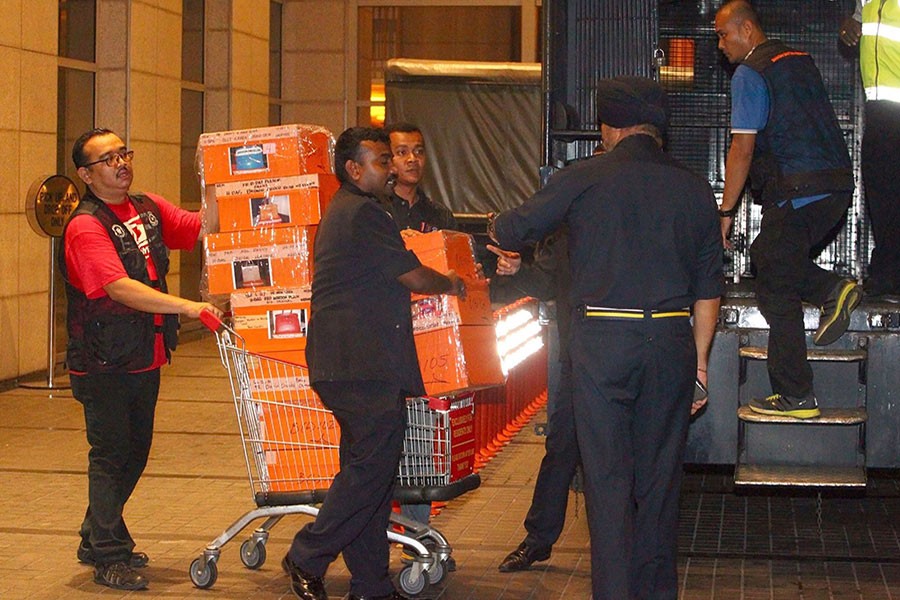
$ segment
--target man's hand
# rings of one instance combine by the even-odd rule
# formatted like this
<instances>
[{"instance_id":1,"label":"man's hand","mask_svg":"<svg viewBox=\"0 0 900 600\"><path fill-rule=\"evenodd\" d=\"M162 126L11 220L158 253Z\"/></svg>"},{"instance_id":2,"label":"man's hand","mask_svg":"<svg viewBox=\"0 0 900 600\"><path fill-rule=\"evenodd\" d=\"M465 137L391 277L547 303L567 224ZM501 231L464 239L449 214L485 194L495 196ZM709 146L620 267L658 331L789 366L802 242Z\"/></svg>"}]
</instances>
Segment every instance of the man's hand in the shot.
<instances>
[{"instance_id":1,"label":"man's hand","mask_svg":"<svg viewBox=\"0 0 900 600\"><path fill-rule=\"evenodd\" d=\"M734 219L733 217L720 217L720 222L723 245L726 249L731 250L733 249L733 244L729 238Z\"/></svg>"},{"instance_id":2,"label":"man's hand","mask_svg":"<svg viewBox=\"0 0 900 600\"><path fill-rule=\"evenodd\" d=\"M221 320L225 317L223 311L218 308L214 305L206 302L190 302L182 313L185 316L189 318L199 318L200 313L204 310L206 310L213 314Z\"/></svg>"},{"instance_id":3,"label":"man's hand","mask_svg":"<svg viewBox=\"0 0 900 600\"><path fill-rule=\"evenodd\" d=\"M507 251L495 246L489 244L485 247L491 252L498 256L496 275L509 276L515 275L519 270L522 262L521 255L517 252Z\"/></svg>"},{"instance_id":4,"label":"man's hand","mask_svg":"<svg viewBox=\"0 0 900 600\"><path fill-rule=\"evenodd\" d=\"M462 299L465 299L466 295L466 290L464 281L457 275L455 271L451 270L446 273L446 277L450 280L451 286L450 290L445 293L457 296Z\"/></svg>"},{"instance_id":5,"label":"man's hand","mask_svg":"<svg viewBox=\"0 0 900 600\"><path fill-rule=\"evenodd\" d=\"M691 407L691 415L694 415L707 404L708 400L708 396L698 400L693 401Z\"/></svg>"},{"instance_id":6,"label":"man's hand","mask_svg":"<svg viewBox=\"0 0 900 600\"><path fill-rule=\"evenodd\" d=\"M857 21L851 16L843 20L840 29L839 38L842 43L849 47L854 47L858 45L861 37L861 23Z\"/></svg>"},{"instance_id":7,"label":"man's hand","mask_svg":"<svg viewBox=\"0 0 900 600\"><path fill-rule=\"evenodd\" d=\"M707 387L708 383L708 377L706 369L698 367L696 377L694 400L692 401L691 410L691 416L695 414L707 404L708 400L708 391Z\"/></svg>"}]
</instances>

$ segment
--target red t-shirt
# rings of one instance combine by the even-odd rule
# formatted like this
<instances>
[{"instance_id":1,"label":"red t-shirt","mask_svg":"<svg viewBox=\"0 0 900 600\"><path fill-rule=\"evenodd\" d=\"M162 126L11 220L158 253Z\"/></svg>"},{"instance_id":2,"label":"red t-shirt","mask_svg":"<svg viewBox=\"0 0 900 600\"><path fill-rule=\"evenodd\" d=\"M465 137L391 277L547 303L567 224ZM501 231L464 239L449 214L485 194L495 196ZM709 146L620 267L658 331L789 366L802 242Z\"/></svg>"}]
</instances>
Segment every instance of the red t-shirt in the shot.
<instances>
[{"instance_id":1,"label":"red t-shirt","mask_svg":"<svg viewBox=\"0 0 900 600\"><path fill-rule=\"evenodd\" d=\"M107 231L98 219L81 216L71 220L65 231L65 259L69 282L92 300L107 296L103 286L128 276ZM173 205L161 197L153 194L145 194L159 207L163 242L170 249L189 250L193 248L198 238L201 225L198 213L189 212ZM117 205L107 204L119 220L125 225L146 258L149 275L152 280L157 280L157 273L150 254L149 244L144 226L133 204L129 201ZM146 370L158 368L167 361L161 332L156 337L153 365ZM162 324L162 315L156 315L157 324Z\"/></svg>"}]
</instances>

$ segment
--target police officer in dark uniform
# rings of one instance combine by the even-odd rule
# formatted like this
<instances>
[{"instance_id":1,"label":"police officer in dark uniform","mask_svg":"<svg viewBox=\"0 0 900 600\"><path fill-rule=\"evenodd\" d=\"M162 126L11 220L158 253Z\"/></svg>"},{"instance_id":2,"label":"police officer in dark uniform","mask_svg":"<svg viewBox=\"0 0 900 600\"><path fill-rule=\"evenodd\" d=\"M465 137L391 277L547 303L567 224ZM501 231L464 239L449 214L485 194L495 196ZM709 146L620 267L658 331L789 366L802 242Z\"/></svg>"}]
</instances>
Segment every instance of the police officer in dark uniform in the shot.
<instances>
[{"instance_id":1,"label":"police officer in dark uniform","mask_svg":"<svg viewBox=\"0 0 900 600\"><path fill-rule=\"evenodd\" d=\"M391 154L388 136L383 130L357 127L343 132L335 144L336 173L341 184L320 223L314 247L315 271L313 279L307 355L311 384L325 406L332 410L341 428L340 467L316 520L299 531L282 563L296 596L304 600L328 600L322 579L329 564L341 553L352 576L349 600L387 600L404 598L394 590L388 571L389 546L386 534L395 478L402 449L406 418L405 397L424 394L412 331L410 292L463 294L463 283L452 270L445 276L421 264L414 254L406 250L395 222L378 203L378 196L384 193L390 166Z\"/></svg>"},{"instance_id":2,"label":"police officer in dark uniform","mask_svg":"<svg viewBox=\"0 0 900 600\"><path fill-rule=\"evenodd\" d=\"M524 265L519 254L488 245L487 249L498 256L496 275L508 278L511 285L522 293L546 301L555 300L559 344L558 359L555 365L557 385L553 385L553 376L549 374L545 452L537 476L531 504L524 522L527 537L498 565L498 570L505 573L526 570L535 562L547 560L564 527L570 486L580 460L576 436L572 397L571 365L568 354L570 323L569 291L571 287L567 231L565 226L544 239L535 250L533 264Z\"/></svg>"},{"instance_id":3,"label":"police officer in dark uniform","mask_svg":"<svg viewBox=\"0 0 900 600\"><path fill-rule=\"evenodd\" d=\"M591 538L593 599L677 598L676 548L678 505L684 448L690 416L701 404L692 402L695 377L705 384L708 355L723 290L722 245L715 200L710 185L667 156L661 148L668 117L666 94L658 84L645 78L619 77L598 82L597 110L606 154L573 164L551 178L546 186L520 207L497 216L490 229L502 248L516 249L539 240L562 225L568 225L572 284L570 299L573 308L569 352L572 368L574 409L579 449L584 460L585 492Z\"/></svg>"}]
</instances>

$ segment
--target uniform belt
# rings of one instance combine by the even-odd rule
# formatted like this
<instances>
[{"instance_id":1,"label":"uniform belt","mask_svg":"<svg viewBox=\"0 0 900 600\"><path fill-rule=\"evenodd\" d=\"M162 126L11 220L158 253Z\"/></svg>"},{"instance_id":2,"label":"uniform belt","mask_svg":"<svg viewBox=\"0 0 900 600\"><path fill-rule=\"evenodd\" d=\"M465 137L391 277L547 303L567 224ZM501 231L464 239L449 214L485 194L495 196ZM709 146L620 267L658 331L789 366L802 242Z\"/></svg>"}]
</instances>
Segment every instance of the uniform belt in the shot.
<instances>
[{"instance_id":1,"label":"uniform belt","mask_svg":"<svg viewBox=\"0 0 900 600\"><path fill-rule=\"evenodd\" d=\"M641 319L682 318L689 318L691 314L689 308L669 309L638 309L616 308L586 305L582 305L580 308L581 315L583 319L611 319L615 320L628 319L636 320Z\"/></svg>"}]
</instances>

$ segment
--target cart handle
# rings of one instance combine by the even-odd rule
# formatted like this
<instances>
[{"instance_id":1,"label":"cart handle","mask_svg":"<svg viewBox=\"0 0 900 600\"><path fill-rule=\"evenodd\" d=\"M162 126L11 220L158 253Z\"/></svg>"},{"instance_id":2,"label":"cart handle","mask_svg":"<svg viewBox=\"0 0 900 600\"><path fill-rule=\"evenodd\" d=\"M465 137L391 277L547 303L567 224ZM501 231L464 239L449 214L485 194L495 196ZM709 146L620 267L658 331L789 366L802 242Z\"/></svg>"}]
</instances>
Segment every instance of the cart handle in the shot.
<instances>
[{"instance_id":1,"label":"cart handle","mask_svg":"<svg viewBox=\"0 0 900 600\"><path fill-rule=\"evenodd\" d=\"M203 325L213 332L219 332L223 327L223 321L214 313L208 309L202 309L199 314L199 319Z\"/></svg>"}]
</instances>

